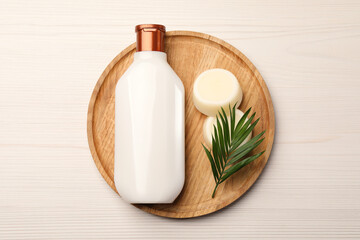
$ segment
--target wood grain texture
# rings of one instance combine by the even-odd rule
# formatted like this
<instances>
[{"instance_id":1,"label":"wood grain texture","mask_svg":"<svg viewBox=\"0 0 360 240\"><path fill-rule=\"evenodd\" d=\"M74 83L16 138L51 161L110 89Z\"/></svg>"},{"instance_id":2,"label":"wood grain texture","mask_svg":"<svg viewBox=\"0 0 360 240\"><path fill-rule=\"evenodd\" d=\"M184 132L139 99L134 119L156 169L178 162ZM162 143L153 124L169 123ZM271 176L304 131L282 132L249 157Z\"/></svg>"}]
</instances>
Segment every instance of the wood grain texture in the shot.
<instances>
[{"instance_id":1,"label":"wood grain texture","mask_svg":"<svg viewBox=\"0 0 360 240\"><path fill-rule=\"evenodd\" d=\"M241 52L222 40L206 34L186 31L172 31L166 33L165 42L165 50L167 54L169 63L177 74L182 80L185 90L185 166L185 182L183 190L173 204L140 204L134 205L147 212L160 216L176 218L188 218L200 216L214 212L232 203L248 190L256 180L262 171L269 157L274 139L275 123L273 106L269 92L263 79L255 67ZM207 118L195 108L192 99L193 84L197 76L204 71L213 68L221 68L229 70L236 76L242 88L244 95L240 107L244 112L252 106L252 112L257 112L257 117L261 118L253 132L254 136L265 130L265 140L252 154L256 154L263 150L267 150L262 156L230 178L218 187L216 198L211 198L214 184L210 166L202 147L203 139L202 135L203 121ZM113 179L114 179L115 99L115 87L117 82L131 64L135 50L135 42L121 52L108 66L104 71L96 85L90 100L88 114L88 138L90 150L97 166L101 174L112 189L116 191Z\"/></svg>"},{"instance_id":2,"label":"wood grain texture","mask_svg":"<svg viewBox=\"0 0 360 240\"><path fill-rule=\"evenodd\" d=\"M61 1L41 0L1 0L0 5L0 240L35 239L39 240L60 239L205 239L360 239L360 233L360 94L360 17L360 2L356 0L254 0L192 1L140 0L136 1L92 0L65 0ZM202 217L183 220L158 217L147 213L123 202L103 179L95 165L88 147L86 122L89 100L96 82L108 63L135 38L133 31L137 23L153 22L165 24L169 31L179 29L206 33L224 40L243 52L254 64L264 78L271 93L276 115L276 136L269 161L255 184L239 201L217 212Z\"/></svg>"}]
</instances>

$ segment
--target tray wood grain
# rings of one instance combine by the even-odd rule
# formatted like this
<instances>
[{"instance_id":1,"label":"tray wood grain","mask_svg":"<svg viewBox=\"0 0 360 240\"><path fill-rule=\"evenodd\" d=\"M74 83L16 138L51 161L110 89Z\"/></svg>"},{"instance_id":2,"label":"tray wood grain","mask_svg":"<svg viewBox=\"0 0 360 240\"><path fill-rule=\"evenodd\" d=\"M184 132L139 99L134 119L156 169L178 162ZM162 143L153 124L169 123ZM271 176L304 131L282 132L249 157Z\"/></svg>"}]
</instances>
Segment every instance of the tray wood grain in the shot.
<instances>
[{"instance_id":1,"label":"tray wood grain","mask_svg":"<svg viewBox=\"0 0 360 240\"><path fill-rule=\"evenodd\" d=\"M182 80L185 88L186 108L186 151L186 178L184 187L181 193L173 204L136 204L135 206L147 212L161 216L175 218L190 218L212 213L232 203L245 193L254 183L259 176L267 162L271 151L274 137L275 125L274 112L271 97L263 79L253 64L238 50L224 41L206 34L186 31L172 31L166 33L165 44L165 50L167 54L169 63ZM243 100L239 108L244 111L250 107L262 118L254 129L253 136L266 129L265 140L253 153L266 149L265 154L241 170L219 186L215 198L210 198L215 184L212 175L210 165L203 150L201 145L203 141L202 132L203 122L207 116L201 114L193 105L192 94L193 83L197 76L204 71L212 68L221 68L229 70L237 77L244 92ZM88 111L87 128L89 147L95 163L102 176L112 189L116 191L114 183L114 122L115 114L114 97L116 83L132 62L135 51L135 43L125 49L109 64L100 77L93 91L90 101Z\"/></svg>"}]
</instances>

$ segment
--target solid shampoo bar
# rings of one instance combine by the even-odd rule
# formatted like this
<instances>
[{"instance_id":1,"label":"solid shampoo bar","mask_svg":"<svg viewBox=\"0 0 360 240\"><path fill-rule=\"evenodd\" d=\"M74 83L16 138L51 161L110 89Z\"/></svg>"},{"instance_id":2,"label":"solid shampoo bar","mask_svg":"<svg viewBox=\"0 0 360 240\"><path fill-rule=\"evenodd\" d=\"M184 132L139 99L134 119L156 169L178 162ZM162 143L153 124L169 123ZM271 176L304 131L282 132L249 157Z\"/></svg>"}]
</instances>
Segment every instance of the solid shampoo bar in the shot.
<instances>
[{"instance_id":1,"label":"solid shampoo bar","mask_svg":"<svg viewBox=\"0 0 360 240\"><path fill-rule=\"evenodd\" d=\"M221 109L222 106L228 114L229 106L233 107L236 102L236 109L240 104L243 96L241 88L236 77L230 72L226 70L217 68L208 70L200 74L195 81L193 89L193 100L194 104L199 111L206 115L211 116L215 116Z\"/></svg>"},{"instance_id":2,"label":"solid shampoo bar","mask_svg":"<svg viewBox=\"0 0 360 240\"><path fill-rule=\"evenodd\" d=\"M217 122L216 117L207 117L207 118L204 123L203 128L203 134L204 140L207 146L210 148L212 147L212 137L214 134L214 125L217 130L217 126L216 124ZM240 120L244 114L241 110L237 109L235 111L235 124L237 124ZM248 142L251 138L252 136L252 132L250 132L250 133L240 145L241 146ZM230 118L228 115L228 119L230 123ZM246 121L248 120L247 118Z\"/></svg>"}]
</instances>

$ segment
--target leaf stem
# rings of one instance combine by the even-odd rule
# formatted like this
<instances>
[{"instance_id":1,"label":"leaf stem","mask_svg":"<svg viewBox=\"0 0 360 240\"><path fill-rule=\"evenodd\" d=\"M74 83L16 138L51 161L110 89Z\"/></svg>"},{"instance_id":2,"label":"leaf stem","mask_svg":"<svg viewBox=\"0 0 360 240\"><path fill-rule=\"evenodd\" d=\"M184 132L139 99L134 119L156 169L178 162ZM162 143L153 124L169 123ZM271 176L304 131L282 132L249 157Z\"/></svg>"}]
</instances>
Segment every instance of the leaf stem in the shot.
<instances>
[{"instance_id":1,"label":"leaf stem","mask_svg":"<svg viewBox=\"0 0 360 240\"><path fill-rule=\"evenodd\" d=\"M216 191L219 184L219 183L218 181L214 189L212 196L213 199L215 195L215 193Z\"/></svg>"},{"instance_id":2,"label":"leaf stem","mask_svg":"<svg viewBox=\"0 0 360 240\"><path fill-rule=\"evenodd\" d=\"M221 183L221 179L224 172L226 166L224 166L221 172L221 174L219 174L219 177L217 181L216 180L216 185L213 192L212 197L213 199L215 197L215 193L219 184Z\"/></svg>"}]
</instances>

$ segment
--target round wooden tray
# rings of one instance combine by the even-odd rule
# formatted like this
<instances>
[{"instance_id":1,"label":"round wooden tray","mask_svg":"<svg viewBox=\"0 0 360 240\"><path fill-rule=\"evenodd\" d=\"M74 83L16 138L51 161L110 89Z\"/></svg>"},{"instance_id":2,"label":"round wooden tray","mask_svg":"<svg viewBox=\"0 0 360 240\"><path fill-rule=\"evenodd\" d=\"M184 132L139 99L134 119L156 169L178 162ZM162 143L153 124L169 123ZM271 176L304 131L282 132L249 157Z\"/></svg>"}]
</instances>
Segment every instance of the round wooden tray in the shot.
<instances>
[{"instance_id":1,"label":"round wooden tray","mask_svg":"<svg viewBox=\"0 0 360 240\"><path fill-rule=\"evenodd\" d=\"M185 88L186 108L186 148L186 178L184 187L181 193L173 204L140 204L134 205L147 212L160 216L176 218L191 218L214 212L232 203L248 190L259 176L267 162L273 144L275 123L273 106L269 92L263 79L253 64L238 50L220 39L201 33L185 31L166 32L165 49L169 63L183 82ZM237 77L244 92L243 100L239 108L243 111L251 107L261 119L253 131L254 136L266 129L265 140L254 152L266 149L265 154L232 176L218 187L215 198L211 198L214 185L210 164L201 145L203 141L202 134L203 121L207 118L193 106L192 95L193 83L196 77L204 71L213 68L221 68L229 70ZM106 68L97 83L91 97L88 110L87 129L89 146L96 165L102 176L114 191L116 191L113 179L114 175L114 99L115 87L118 80L133 61L133 55L135 51L135 42L121 52Z\"/></svg>"}]
</instances>

